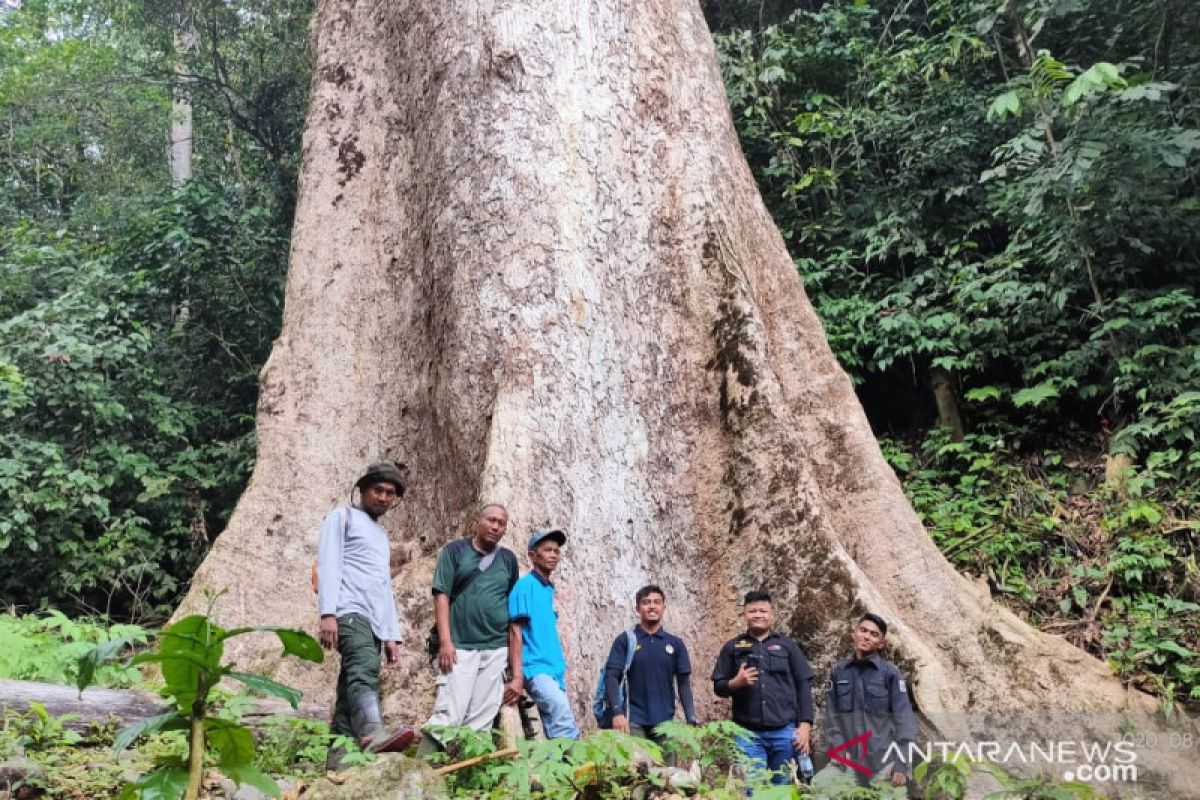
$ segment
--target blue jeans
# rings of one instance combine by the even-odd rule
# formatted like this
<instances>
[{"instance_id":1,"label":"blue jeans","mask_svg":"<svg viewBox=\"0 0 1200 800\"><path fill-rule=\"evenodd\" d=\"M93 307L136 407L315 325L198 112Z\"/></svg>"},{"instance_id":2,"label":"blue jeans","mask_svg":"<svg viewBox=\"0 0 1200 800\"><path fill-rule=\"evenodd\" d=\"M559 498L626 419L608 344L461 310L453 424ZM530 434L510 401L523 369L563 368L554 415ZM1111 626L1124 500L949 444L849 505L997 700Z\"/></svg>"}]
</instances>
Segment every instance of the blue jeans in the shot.
<instances>
[{"instance_id":1,"label":"blue jeans","mask_svg":"<svg viewBox=\"0 0 1200 800\"><path fill-rule=\"evenodd\" d=\"M751 769L766 770L774 773L771 780L773 784L781 785L791 782L790 773L783 767L797 755L793 743L796 728L795 724L774 730L750 731L748 736L738 737L736 743L741 751L753 762Z\"/></svg>"},{"instance_id":2,"label":"blue jeans","mask_svg":"<svg viewBox=\"0 0 1200 800\"><path fill-rule=\"evenodd\" d=\"M546 738L551 739L559 738L580 739L580 734L567 695L556 679L548 674L539 674L525 680L525 689L537 706L544 727Z\"/></svg>"}]
</instances>

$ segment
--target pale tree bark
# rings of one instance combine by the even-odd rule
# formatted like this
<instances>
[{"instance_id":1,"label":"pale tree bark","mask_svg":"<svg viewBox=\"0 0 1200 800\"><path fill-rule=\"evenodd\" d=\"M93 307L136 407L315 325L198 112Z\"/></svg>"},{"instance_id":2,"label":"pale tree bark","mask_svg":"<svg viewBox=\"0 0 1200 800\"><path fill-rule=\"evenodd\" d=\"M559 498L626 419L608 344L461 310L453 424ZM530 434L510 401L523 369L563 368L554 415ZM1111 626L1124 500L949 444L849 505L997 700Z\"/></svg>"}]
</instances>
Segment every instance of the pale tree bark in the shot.
<instances>
[{"instance_id":1,"label":"pale tree bark","mask_svg":"<svg viewBox=\"0 0 1200 800\"><path fill-rule=\"evenodd\" d=\"M195 80L191 76L187 58L195 54L200 39L191 14L186 8L181 10L177 16L173 33L174 78L171 95L171 112L169 162L172 185L178 189L192 179L193 116L192 111L192 86Z\"/></svg>"},{"instance_id":2,"label":"pale tree bark","mask_svg":"<svg viewBox=\"0 0 1200 800\"><path fill-rule=\"evenodd\" d=\"M1124 691L1105 666L1058 638L1038 633L973 589L937 552L881 455L850 383L833 356L738 147L709 34L695 1L422 2L325 0L313 28L317 59L282 333L261 376L257 462L251 483L194 582L186 608L199 608L201 590L229 588L220 606L223 624L278 623L316 628L315 602L307 581L319 521L371 458L386 454L407 462L412 483L401 507L383 521L415 554L394 583L409 641L404 669L387 680L388 711L415 722L429 714L433 676L418 650L431 616L430 577L436 549L462 533L474 502L503 501L512 513L509 543L520 553L532 526L555 523L570 531L561 572L561 624L573 654L570 690L581 715L613 636L630 623L633 591L651 580L666 588L669 626L691 644L700 699L719 644L737 631L740 595L763 586L774 592L780 626L804 644L823 680L832 661L846 653L848 624L867 608L893 621L893 656L909 672L927 729L942 736L980 734L965 714L988 714L993 733L1053 709L1101 714L1147 712L1150 700ZM336 669L278 664L274 646L230 643L241 666L267 668L321 698L330 698ZM726 712L710 698L701 702L710 718Z\"/></svg>"}]
</instances>

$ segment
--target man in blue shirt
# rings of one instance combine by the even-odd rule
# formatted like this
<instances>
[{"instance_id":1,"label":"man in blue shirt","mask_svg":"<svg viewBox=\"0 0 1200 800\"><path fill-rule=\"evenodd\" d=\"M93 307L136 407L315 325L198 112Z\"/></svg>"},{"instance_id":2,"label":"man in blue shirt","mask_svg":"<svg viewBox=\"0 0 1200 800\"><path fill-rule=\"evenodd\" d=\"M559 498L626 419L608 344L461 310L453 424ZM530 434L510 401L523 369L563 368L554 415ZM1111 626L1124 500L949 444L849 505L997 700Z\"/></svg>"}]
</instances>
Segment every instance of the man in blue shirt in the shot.
<instances>
[{"instance_id":1,"label":"man in blue shirt","mask_svg":"<svg viewBox=\"0 0 1200 800\"><path fill-rule=\"evenodd\" d=\"M381 646L389 668L398 667L401 636L391 582L391 549L388 535L376 521L397 503L404 491L400 470L392 461L373 463L355 485L361 495L358 504L333 510L322 523L318 542L317 585L320 620L318 639L325 649L337 648L341 658L331 733L350 737L373 752L404 751L417 737L411 729L385 733L378 694ZM336 746L327 754L327 769L338 770L345 752Z\"/></svg>"},{"instance_id":2,"label":"man in blue shirt","mask_svg":"<svg viewBox=\"0 0 1200 800\"><path fill-rule=\"evenodd\" d=\"M629 637L624 632L614 640L605 667L605 695L613 711L612 729L661 743L662 737L653 732L656 726L673 718L675 714L675 691L677 686L685 720L690 724L697 724L690 678L692 670L688 651L683 641L665 630L662 625L665 608L665 593L657 585L646 585L635 594L636 609L640 622L633 631L636 641L634 654L627 674L623 676L628 655ZM624 676L627 684L625 705L619 702L619 687Z\"/></svg>"},{"instance_id":3,"label":"man in blue shirt","mask_svg":"<svg viewBox=\"0 0 1200 800\"><path fill-rule=\"evenodd\" d=\"M559 562L561 548L567 539L562 530L538 530L531 535L528 547L533 570L517 581L509 597L510 646L520 653L520 658L513 661L514 672L523 675L525 690L537 705L547 738L563 738L578 739L580 734L566 692L566 661L557 630L557 612L554 606L555 588L549 578Z\"/></svg>"}]
</instances>

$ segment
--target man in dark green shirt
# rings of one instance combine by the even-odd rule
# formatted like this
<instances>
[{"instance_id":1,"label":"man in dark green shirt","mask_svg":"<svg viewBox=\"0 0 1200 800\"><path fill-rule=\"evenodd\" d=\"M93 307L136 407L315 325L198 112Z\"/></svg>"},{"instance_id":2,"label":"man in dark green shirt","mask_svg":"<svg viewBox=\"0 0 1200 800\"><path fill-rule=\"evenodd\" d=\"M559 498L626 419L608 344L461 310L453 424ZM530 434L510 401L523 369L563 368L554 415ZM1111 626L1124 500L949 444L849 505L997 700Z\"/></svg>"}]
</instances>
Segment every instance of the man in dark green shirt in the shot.
<instances>
[{"instance_id":1,"label":"man in dark green shirt","mask_svg":"<svg viewBox=\"0 0 1200 800\"><path fill-rule=\"evenodd\" d=\"M519 575L518 561L512 551L498 544L507 531L508 515L504 506L491 504L482 508L471 524L471 537L453 541L440 551L435 569L432 588L439 646L436 662L439 671L437 699L427 726L467 726L477 731L490 728L502 702L515 702L520 696L519 677L506 687L503 680L504 670L510 659L507 597Z\"/></svg>"}]
</instances>

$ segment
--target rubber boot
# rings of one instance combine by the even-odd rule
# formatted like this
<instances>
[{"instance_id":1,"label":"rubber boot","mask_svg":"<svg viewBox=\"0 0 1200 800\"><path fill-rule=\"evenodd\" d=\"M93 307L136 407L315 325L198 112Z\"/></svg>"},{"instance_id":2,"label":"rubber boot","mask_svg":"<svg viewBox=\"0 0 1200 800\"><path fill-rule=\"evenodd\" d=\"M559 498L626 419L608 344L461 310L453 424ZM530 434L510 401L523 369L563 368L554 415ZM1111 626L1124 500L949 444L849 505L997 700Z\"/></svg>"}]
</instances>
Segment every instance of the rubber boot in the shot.
<instances>
[{"instance_id":1,"label":"rubber boot","mask_svg":"<svg viewBox=\"0 0 1200 800\"><path fill-rule=\"evenodd\" d=\"M404 728L385 732L377 693L370 692L361 695L351 711L351 725L356 737L364 748L372 753L391 752L402 752L410 747L418 736L412 728Z\"/></svg>"},{"instance_id":2,"label":"rubber boot","mask_svg":"<svg viewBox=\"0 0 1200 800\"><path fill-rule=\"evenodd\" d=\"M328 748L325 764L325 772L341 772L343 761L347 753L346 748L341 746L332 746Z\"/></svg>"}]
</instances>

